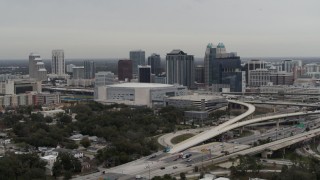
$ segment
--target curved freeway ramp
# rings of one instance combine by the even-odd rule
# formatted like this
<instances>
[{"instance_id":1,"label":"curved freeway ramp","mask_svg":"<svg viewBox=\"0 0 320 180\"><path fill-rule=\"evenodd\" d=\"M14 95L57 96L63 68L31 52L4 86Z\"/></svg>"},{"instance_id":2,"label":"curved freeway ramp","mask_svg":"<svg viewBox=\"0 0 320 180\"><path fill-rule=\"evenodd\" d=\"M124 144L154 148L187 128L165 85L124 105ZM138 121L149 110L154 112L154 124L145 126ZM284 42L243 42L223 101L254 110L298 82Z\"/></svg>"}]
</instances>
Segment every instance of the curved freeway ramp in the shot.
<instances>
[{"instance_id":1,"label":"curved freeway ramp","mask_svg":"<svg viewBox=\"0 0 320 180\"><path fill-rule=\"evenodd\" d=\"M304 116L309 115L320 114L320 110L316 111L313 111L299 112L284 114L275 115L263 117L251 119L249 120L236 123L233 124L229 126L219 130L219 134L224 133L233 129L234 129L247 125L261 122L271 120L283 118L288 117L304 115Z\"/></svg>"},{"instance_id":2,"label":"curved freeway ramp","mask_svg":"<svg viewBox=\"0 0 320 180\"><path fill-rule=\"evenodd\" d=\"M239 104L247 107L248 109L246 112L226 122L207 131L205 131L184 141L179 143L172 147L172 149L168 152L171 153L175 153L180 152L186 149L196 145L200 143L218 135L221 134L221 130L228 126L237 122L252 114L255 110L255 106L254 106L250 104L238 101L231 100L227 100L231 103Z\"/></svg>"},{"instance_id":3,"label":"curved freeway ramp","mask_svg":"<svg viewBox=\"0 0 320 180\"><path fill-rule=\"evenodd\" d=\"M240 122L232 124L226 127L218 129L214 131L212 131L209 138L206 139L208 139L216 136L231 130L234 129L247 125L260 122L277 119L288 117L303 115L309 115L320 114L320 110L316 111L298 112L285 114L275 115L264 117L252 119L245 121ZM185 141L191 140L191 138L187 140ZM171 152L169 153L175 153L173 152L169 151ZM179 152L180 151L175 151L175 152ZM210 129L209 131L211 131ZM206 132L208 132L207 130ZM201 142L203 142L202 140ZM179 150L181 151L183 150Z\"/></svg>"}]
</instances>

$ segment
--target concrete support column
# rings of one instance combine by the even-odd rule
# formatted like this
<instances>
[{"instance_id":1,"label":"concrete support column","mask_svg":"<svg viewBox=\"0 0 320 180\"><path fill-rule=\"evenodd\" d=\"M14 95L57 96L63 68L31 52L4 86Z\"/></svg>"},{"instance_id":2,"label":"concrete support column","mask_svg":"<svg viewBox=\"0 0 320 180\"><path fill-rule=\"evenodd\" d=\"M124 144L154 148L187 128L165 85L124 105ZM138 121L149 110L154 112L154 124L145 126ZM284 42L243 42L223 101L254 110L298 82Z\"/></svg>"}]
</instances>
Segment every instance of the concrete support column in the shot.
<instances>
[{"instance_id":1,"label":"concrete support column","mask_svg":"<svg viewBox=\"0 0 320 180\"><path fill-rule=\"evenodd\" d=\"M276 125L276 126L279 131L279 125L280 127L279 123L280 125L280 119L278 119Z\"/></svg>"},{"instance_id":2,"label":"concrete support column","mask_svg":"<svg viewBox=\"0 0 320 180\"><path fill-rule=\"evenodd\" d=\"M261 157L266 159L270 156L271 156L273 152L271 151L264 151L261 153Z\"/></svg>"}]
</instances>

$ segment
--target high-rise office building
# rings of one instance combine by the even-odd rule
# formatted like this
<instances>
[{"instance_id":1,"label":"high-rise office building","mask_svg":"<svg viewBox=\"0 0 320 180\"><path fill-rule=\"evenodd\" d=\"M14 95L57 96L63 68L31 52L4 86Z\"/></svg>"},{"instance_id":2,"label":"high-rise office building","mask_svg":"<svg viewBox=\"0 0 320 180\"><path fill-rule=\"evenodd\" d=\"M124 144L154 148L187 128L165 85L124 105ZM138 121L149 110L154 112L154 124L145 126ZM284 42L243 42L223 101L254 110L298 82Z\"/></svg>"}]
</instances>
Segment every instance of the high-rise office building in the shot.
<instances>
[{"instance_id":1,"label":"high-rise office building","mask_svg":"<svg viewBox=\"0 0 320 180\"><path fill-rule=\"evenodd\" d=\"M141 83L150 83L151 81L151 66L140 66L139 64L138 69L138 81Z\"/></svg>"},{"instance_id":2,"label":"high-rise office building","mask_svg":"<svg viewBox=\"0 0 320 180\"><path fill-rule=\"evenodd\" d=\"M247 81L248 86L253 87L258 87L268 85L269 82L270 84L270 74L271 72L267 69L257 69L259 68L252 70L249 71L249 78L248 76L249 81Z\"/></svg>"},{"instance_id":3,"label":"high-rise office building","mask_svg":"<svg viewBox=\"0 0 320 180\"><path fill-rule=\"evenodd\" d=\"M47 80L47 70L46 70L43 62L39 54L33 53L32 52L29 56L29 77L40 81Z\"/></svg>"},{"instance_id":4,"label":"high-rise office building","mask_svg":"<svg viewBox=\"0 0 320 180\"><path fill-rule=\"evenodd\" d=\"M267 63L264 61L258 59L254 59L249 61L244 65L244 70L246 73L246 81L249 86L252 86L253 84L250 82L255 82L254 84L257 84L256 81L256 80L260 78L254 78L256 79L251 81L250 77L255 77L250 74L250 73L255 70L258 69L267 69ZM254 74L257 74L257 72L265 72L266 71L262 71L258 70L260 71L255 71ZM261 73L263 74L265 73ZM254 85L255 86L257 85Z\"/></svg>"},{"instance_id":5,"label":"high-rise office building","mask_svg":"<svg viewBox=\"0 0 320 180\"><path fill-rule=\"evenodd\" d=\"M273 84L274 85L293 85L293 73L289 73L282 71L283 72L271 73L270 76L270 80Z\"/></svg>"},{"instance_id":6,"label":"high-rise office building","mask_svg":"<svg viewBox=\"0 0 320 180\"><path fill-rule=\"evenodd\" d=\"M192 55L186 55L188 54L182 51L183 50L175 49L177 50L173 50L169 53L167 53L166 58L166 72L167 84L177 84L181 85L186 86L189 88L194 88L194 56Z\"/></svg>"},{"instance_id":7,"label":"high-rise office building","mask_svg":"<svg viewBox=\"0 0 320 180\"><path fill-rule=\"evenodd\" d=\"M199 65L195 67L195 81L198 83L204 83L204 71L205 69L203 65Z\"/></svg>"},{"instance_id":8,"label":"high-rise office building","mask_svg":"<svg viewBox=\"0 0 320 180\"><path fill-rule=\"evenodd\" d=\"M226 49L223 43L219 43L218 46L215 46L211 43L209 43L206 49L204 61L205 71L205 84L207 88L214 84L220 84L229 85L231 92L239 92L243 91L243 84L240 58L237 54L233 52L229 53L226 52Z\"/></svg>"},{"instance_id":9,"label":"high-rise office building","mask_svg":"<svg viewBox=\"0 0 320 180\"><path fill-rule=\"evenodd\" d=\"M109 71L102 71L104 72L99 72L95 73L95 78L94 95L94 99L98 99L99 96L98 87L108 85L114 84L114 73L113 73Z\"/></svg>"},{"instance_id":10,"label":"high-rise office building","mask_svg":"<svg viewBox=\"0 0 320 180\"><path fill-rule=\"evenodd\" d=\"M95 65L94 61L84 61L84 79L93 79L95 76Z\"/></svg>"},{"instance_id":11,"label":"high-rise office building","mask_svg":"<svg viewBox=\"0 0 320 180\"><path fill-rule=\"evenodd\" d=\"M302 67L302 62L301 60L297 60L285 59L287 60L283 60L282 63L282 70L289 73L292 72L293 72L294 68L297 67Z\"/></svg>"},{"instance_id":12,"label":"high-rise office building","mask_svg":"<svg viewBox=\"0 0 320 180\"><path fill-rule=\"evenodd\" d=\"M95 73L95 86L102 86L114 84L114 73L113 73L109 71L102 71L104 72L99 72Z\"/></svg>"},{"instance_id":13,"label":"high-rise office building","mask_svg":"<svg viewBox=\"0 0 320 180\"><path fill-rule=\"evenodd\" d=\"M59 76L65 75L65 66L64 51L62 50L53 50L52 53L52 65L51 63L52 72L50 73L55 74Z\"/></svg>"},{"instance_id":14,"label":"high-rise office building","mask_svg":"<svg viewBox=\"0 0 320 180\"><path fill-rule=\"evenodd\" d=\"M69 64L67 65L66 66L66 72L68 73L72 73L73 69L72 71L72 68L75 67L77 66L73 64Z\"/></svg>"},{"instance_id":15,"label":"high-rise office building","mask_svg":"<svg viewBox=\"0 0 320 180\"><path fill-rule=\"evenodd\" d=\"M130 51L130 60L132 60L132 73L136 75L137 75L138 71L138 65L145 65L145 51L140 50L136 50L134 51Z\"/></svg>"},{"instance_id":16,"label":"high-rise office building","mask_svg":"<svg viewBox=\"0 0 320 180\"><path fill-rule=\"evenodd\" d=\"M132 69L132 60L119 60L118 63L118 80L121 81L125 81L125 80L129 81L131 80L133 76Z\"/></svg>"},{"instance_id":17,"label":"high-rise office building","mask_svg":"<svg viewBox=\"0 0 320 180\"><path fill-rule=\"evenodd\" d=\"M159 54L157 54L153 53L152 55L148 57L148 65L152 66L151 67L151 73L157 75L159 75L161 72L161 59Z\"/></svg>"},{"instance_id":18,"label":"high-rise office building","mask_svg":"<svg viewBox=\"0 0 320 180\"><path fill-rule=\"evenodd\" d=\"M77 66L72 68L73 72L71 73L73 73L72 76L73 79L84 79L84 67L82 66Z\"/></svg>"}]
</instances>

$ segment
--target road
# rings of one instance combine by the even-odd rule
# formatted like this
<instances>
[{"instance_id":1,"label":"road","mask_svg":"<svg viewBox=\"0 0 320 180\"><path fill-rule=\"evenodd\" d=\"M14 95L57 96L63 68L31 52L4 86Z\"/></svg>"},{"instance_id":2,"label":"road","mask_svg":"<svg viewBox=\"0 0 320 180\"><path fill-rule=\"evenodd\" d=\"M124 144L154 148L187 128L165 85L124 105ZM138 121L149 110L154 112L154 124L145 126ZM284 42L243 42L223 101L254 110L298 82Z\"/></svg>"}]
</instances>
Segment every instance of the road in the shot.
<instances>
[{"instance_id":1,"label":"road","mask_svg":"<svg viewBox=\"0 0 320 180\"><path fill-rule=\"evenodd\" d=\"M319 126L315 126L315 124L320 123L320 119L316 119L318 120L312 120L304 122L305 127L303 128L298 127L296 126L282 127L278 129L277 128L269 130L267 132L259 134L256 134L240 138L236 139L232 139L226 142L232 143L237 142L235 143L242 144L246 144L251 145L255 142L256 142L260 139L266 139L270 138L272 140L276 140L291 136L292 135L304 132L306 128L306 127L310 127L310 129L314 129Z\"/></svg>"},{"instance_id":2,"label":"road","mask_svg":"<svg viewBox=\"0 0 320 180\"><path fill-rule=\"evenodd\" d=\"M240 122L236 122L244 118L238 116L231 120L227 121L228 123L229 121L228 125L222 126L220 125L216 127L204 132L190 138L180 143L175 145L170 151L169 153L176 153L207 140L221 134L231 130L234 129L247 125L251 124L270 120L283 118L295 116L305 116L315 114L320 114L319 110L315 111L313 111L299 112L291 113L281 114L270 116L257 118L244 121ZM251 109L249 107L249 109L246 113ZM225 124L224 122L222 125Z\"/></svg>"},{"instance_id":3,"label":"road","mask_svg":"<svg viewBox=\"0 0 320 180\"><path fill-rule=\"evenodd\" d=\"M150 159L151 155L129 163L108 169L100 169L106 171L105 175L101 174L101 172L91 174L86 176L77 177L74 179L97 179L100 177L106 177L110 178L115 177L119 179L128 179L133 177L138 174L146 177L150 176L151 177L159 175L170 174L193 169L195 164L199 166L204 163L213 162L221 162L227 160L226 158L234 157L240 154L244 154L257 153L262 151L268 147L272 149L275 149L295 143L311 137L307 137L311 133L315 133L314 130L305 133L301 133L291 137L287 137L284 141L280 140L271 143L251 148L244 145L237 145L234 143L224 143L220 145L215 144L210 147L211 151L210 155L206 152L197 151L193 148L187 153L192 153L192 162L186 162L186 159L177 159L178 154L173 152L178 152L200 143L215 136L233 129L254 123L261 122L273 119L283 118L293 116L319 114L320 111L314 111L293 113L257 118L241 122L237 122L254 112L254 106L250 105L245 113L230 120L216 127L195 136L193 136L198 138L191 138L186 141L192 143L185 143L187 142L180 143L171 150L169 155L161 152L157 152L157 157ZM222 150L230 152L232 156L223 156ZM240 102L234 102L241 104L247 104ZM269 132L272 138L272 132ZM283 136L284 138L286 133L285 132ZM242 140L247 142L248 140Z\"/></svg>"},{"instance_id":4,"label":"road","mask_svg":"<svg viewBox=\"0 0 320 180\"><path fill-rule=\"evenodd\" d=\"M227 100L231 103L239 104L247 107L248 109L246 112L234 118L229 120L224 123L212 128L212 129L205 131L199 134L188 139L173 146L169 153L173 154L179 152L196 145L213 137L220 134L220 130L245 118L255 112L255 108L253 105L246 103L244 103L239 101Z\"/></svg>"},{"instance_id":5,"label":"road","mask_svg":"<svg viewBox=\"0 0 320 180\"><path fill-rule=\"evenodd\" d=\"M158 139L158 143L165 147L167 146L171 147L175 145L171 143L171 141L174 137L179 136L185 134L198 134L211 128L213 127L205 127L203 128L191 129L181 130L174 133L175 132L171 133L168 133L159 137Z\"/></svg>"},{"instance_id":6,"label":"road","mask_svg":"<svg viewBox=\"0 0 320 180\"><path fill-rule=\"evenodd\" d=\"M309 107L320 107L320 104L313 104L301 103L291 102L275 101L272 102L268 101L264 101L264 102L260 100L261 101L244 101L244 102L252 104L262 104L277 105L287 105L294 106Z\"/></svg>"}]
</instances>

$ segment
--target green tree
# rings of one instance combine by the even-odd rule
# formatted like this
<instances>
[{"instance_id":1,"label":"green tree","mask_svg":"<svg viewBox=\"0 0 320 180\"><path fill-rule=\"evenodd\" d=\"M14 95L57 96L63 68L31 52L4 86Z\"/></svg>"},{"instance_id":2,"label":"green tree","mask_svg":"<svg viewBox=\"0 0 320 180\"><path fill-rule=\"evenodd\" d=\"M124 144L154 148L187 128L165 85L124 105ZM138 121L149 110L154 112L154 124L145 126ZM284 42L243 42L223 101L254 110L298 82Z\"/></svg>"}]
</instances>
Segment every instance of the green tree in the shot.
<instances>
[{"instance_id":1,"label":"green tree","mask_svg":"<svg viewBox=\"0 0 320 180\"><path fill-rule=\"evenodd\" d=\"M36 154L26 154L18 155L11 153L7 153L4 157L0 158L0 179L44 179L45 177L45 167L46 163L40 159L38 155Z\"/></svg>"},{"instance_id":2,"label":"green tree","mask_svg":"<svg viewBox=\"0 0 320 180\"><path fill-rule=\"evenodd\" d=\"M72 178L72 172L68 171L67 170L64 174L64 180L68 180Z\"/></svg>"},{"instance_id":3,"label":"green tree","mask_svg":"<svg viewBox=\"0 0 320 180\"><path fill-rule=\"evenodd\" d=\"M53 122L53 118L49 116L46 116L44 119L46 123L52 123Z\"/></svg>"},{"instance_id":4,"label":"green tree","mask_svg":"<svg viewBox=\"0 0 320 180\"><path fill-rule=\"evenodd\" d=\"M55 163L54 162L53 171L53 175L56 177L62 175L62 174L66 177L69 177L68 172L75 173L81 172L81 162L71 154L69 153L60 152ZM67 176L66 175L67 173Z\"/></svg>"},{"instance_id":5,"label":"green tree","mask_svg":"<svg viewBox=\"0 0 320 180\"><path fill-rule=\"evenodd\" d=\"M60 116L58 121L62 124L68 124L72 122L72 120L71 116L67 115L68 114L63 114L61 117Z\"/></svg>"},{"instance_id":6,"label":"green tree","mask_svg":"<svg viewBox=\"0 0 320 180\"><path fill-rule=\"evenodd\" d=\"M182 172L180 174L180 179L182 180L186 180L186 174Z\"/></svg>"},{"instance_id":7,"label":"green tree","mask_svg":"<svg viewBox=\"0 0 320 180\"><path fill-rule=\"evenodd\" d=\"M32 113L30 116L31 121L38 122L44 122L44 118L42 114L38 113Z\"/></svg>"},{"instance_id":8,"label":"green tree","mask_svg":"<svg viewBox=\"0 0 320 180\"><path fill-rule=\"evenodd\" d=\"M86 148L90 146L91 144L91 143L88 137L86 137L82 138L82 140L80 142L81 145Z\"/></svg>"}]
</instances>

